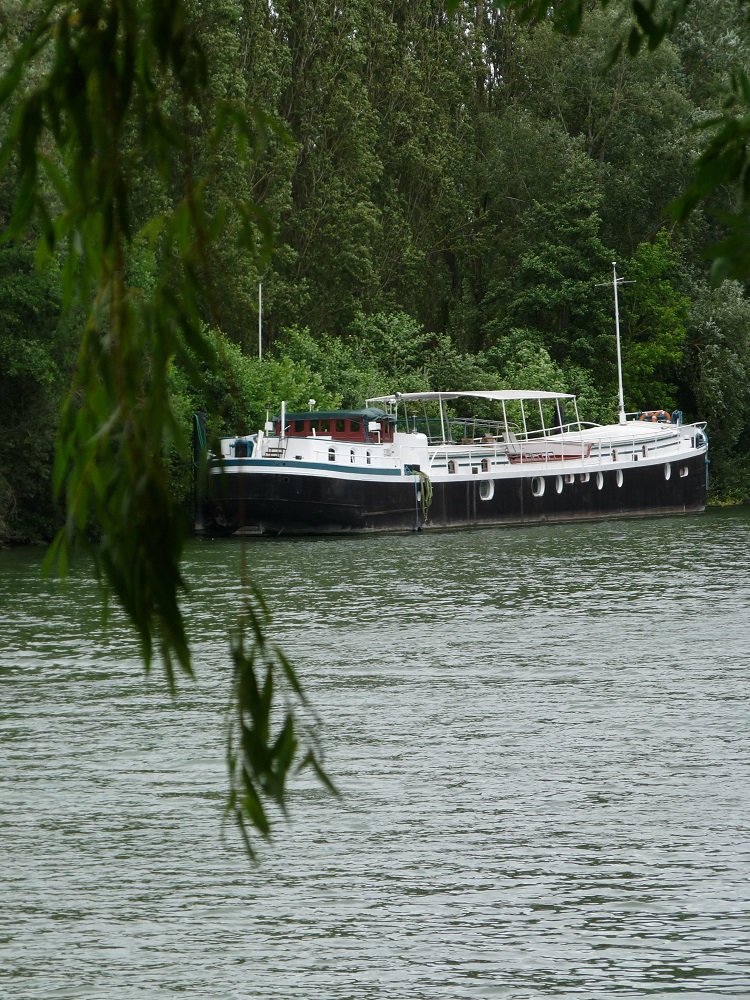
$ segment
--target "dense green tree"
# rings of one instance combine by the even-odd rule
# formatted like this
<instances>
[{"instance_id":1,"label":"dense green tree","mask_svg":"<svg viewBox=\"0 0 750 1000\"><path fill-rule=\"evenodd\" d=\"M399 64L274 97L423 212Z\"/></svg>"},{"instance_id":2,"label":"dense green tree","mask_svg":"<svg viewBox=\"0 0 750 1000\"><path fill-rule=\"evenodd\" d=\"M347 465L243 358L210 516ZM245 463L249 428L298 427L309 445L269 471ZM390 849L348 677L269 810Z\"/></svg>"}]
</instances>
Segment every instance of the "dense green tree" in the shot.
<instances>
[{"instance_id":1,"label":"dense green tree","mask_svg":"<svg viewBox=\"0 0 750 1000\"><path fill-rule=\"evenodd\" d=\"M677 49L667 40L650 59L629 60L622 58L607 68L606 57L621 31L617 7L590 11L576 37L554 31L550 21L544 21L527 34L520 51L526 85L515 101L533 109L540 121L558 123L595 167L602 198L603 239L621 256L629 256L640 242L651 239L662 223L663 213L687 183L694 144L690 131L696 112L689 99Z\"/></svg>"},{"instance_id":2,"label":"dense green tree","mask_svg":"<svg viewBox=\"0 0 750 1000\"><path fill-rule=\"evenodd\" d=\"M53 502L51 483L55 436L61 398L72 364L73 345L69 327L61 323L59 281L50 268L40 274L35 267L33 249L26 241L0 246L0 454L0 539L17 542L46 540L56 531L61 519L61 508Z\"/></svg>"},{"instance_id":3,"label":"dense green tree","mask_svg":"<svg viewBox=\"0 0 750 1000\"><path fill-rule=\"evenodd\" d=\"M627 280L634 283L622 289L623 305L621 330L623 345L623 379L627 387L626 408L632 409L659 408L672 409L677 405L679 393L678 382L690 304L690 300L678 289L680 260L666 230L662 230L653 242L641 244L628 265Z\"/></svg>"},{"instance_id":4,"label":"dense green tree","mask_svg":"<svg viewBox=\"0 0 750 1000\"><path fill-rule=\"evenodd\" d=\"M729 499L746 501L750 493L750 398L750 303L738 282L726 281L716 288L705 287L695 297L690 314L685 349L688 381L693 394L695 412L707 421L710 437L710 485L713 493Z\"/></svg>"},{"instance_id":5,"label":"dense green tree","mask_svg":"<svg viewBox=\"0 0 750 1000\"><path fill-rule=\"evenodd\" d=\"M189 425L195 411L208 415L209 436L253 433L264 425L266 405L276 410L280 399L285 400L289 409L306 408L310 398L315 398L320 408L333 408L341 404L340 394L327 386L317 362L322 345L306 336L311 349L309 357L304 352L285 349L282 354L271 353L261 360L256 356L249 356L219 330L206 330L205 337L214 349L208 360L195 359L201 378L196 382L191 369L175 363L170 370L171 391L183 424Z\"/></svg>"},{"instance_id":6,"label":"dense green tree","mask_svg":"<svg viewBox=\"0 0 750 1000\"><path fill-rule=\"evenodd\" d=\"M498 341L510 329L527 328L539 331L543 345L553 359L561 364L568 363L590 369L601 384L611 382L614 376L615 355L611 348L612 319L607 302L596 286L596 279L605 276L613 256L601 241L600 197L590 179L586 161L580 161L579 169L566 171L552 186L550 198L544 203L536 202L524 219L526 247L508 278L500 280L487 294L497 314L485 324L485 335L490 343Z\"/></svg>"},{"instance_id":7,"label":"dense green tree","mask_svg":"<svg viewBox=\"0 0 750 1000\"><path fill-rule=\"evenodd\" d=\"M376 150L376 116L368 100L365 74L366 51L360 35L364 17L363 4L355 2L341 7L304 0L279 5L277 28L287 48L289 68L282 100L285 116L296 150L289 208L280 221L279 240L291 248L289 278L296 297L297 315L303 305L306 319L317 328L341 329L353 316L359 302L368 309L377 305L378 279L371 246L377 240L382 217L372 195L382 169Z\"/></svg>"},{"instance_id":8,"label":"dense green tree","mask_svg":"<svg viewBox=\"0 0 750 1000\"><path fill-rule=\"evenodd\" d=\"M433 332L451 326L451 308L463 293L462 276L476 255L472 246L479 224L473 181L476 160L475 77L470 65L473 48L470 31L462 19L446 20L440 5L428 0L396 6L393 17L397 30L391 32L393 43L390 57L374 75L372 98L381 125L379 147L383 170L380 195L385 209L380 267L383 285L397 303ZM374 53L372 62L379 60L380 52Z\"/></svg>"},{"instance_id":9,"label":"dense green tree","mask_svg":"<svg viewBox=\"0 0 750 1000\"><path fill-rule=\"evenodd\" d=\"M730 275L746 279L750 270L750 198L748 142L750 138L750 80L741 59L732 58L724 69L731 71L727 79L722 80L718 88L724 98L722 113L702 121L704 129L689 186L670 209L674 217L684 222L698 205L712 202L726 185L733 190L738 199L720 215L725 237L708 251L714 260L714 280ZM575 35L604 9L610 7L618 16L617 42L610 50L609 63L613 66L624 51L633 58L646 48L652 54L674 36L678 36L682 26L698 24L691 16L696 6L688 0L621 0L610 5L610 0L585 5L578 0L566 0L550 8L544 0L506 0L525 23L550 21L558 31ZM733 36L745 47L750 25L744 1L731 6L729 22ZM447 0L449 9L457 8L460 0ZM708 14L708 20L719 8L712 6ZM715 27L708 33L716 36Z\"/></svg>"}]
</instances>

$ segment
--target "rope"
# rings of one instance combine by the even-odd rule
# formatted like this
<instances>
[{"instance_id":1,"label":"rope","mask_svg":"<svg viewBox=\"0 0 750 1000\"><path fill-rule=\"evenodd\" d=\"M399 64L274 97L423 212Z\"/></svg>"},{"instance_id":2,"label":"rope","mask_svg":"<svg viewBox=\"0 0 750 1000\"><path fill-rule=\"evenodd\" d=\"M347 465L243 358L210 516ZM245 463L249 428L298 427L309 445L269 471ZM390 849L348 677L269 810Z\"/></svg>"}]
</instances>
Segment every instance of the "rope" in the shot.
<instances>
[{"instance_id":1,"label":"rope","mask_svg":"<svg viewBox=\"0 0 750 1000\"><path fill-rule=\"evenodd\" d=\"M415 523L414 530L419 531L423 525L427 522L433 497L433 487L430 479L428 475L422 471L406 466L405 471L414 476L415 502ZM421 500L422 516L422 523L420 526L419 513L420 500Z\"/></svg>"},{"instance_id":2,"label":"rope","mask_svg":"<svg viewBox=\"0 0 750 1000\"><path fill-rule=\"evenodd\" d=\"M418 473L421 484L421 496L423 519L423 523L426 523L428 519L433 497L433 487L429 476L419 469Z\"/></svg>"}]
</instances>

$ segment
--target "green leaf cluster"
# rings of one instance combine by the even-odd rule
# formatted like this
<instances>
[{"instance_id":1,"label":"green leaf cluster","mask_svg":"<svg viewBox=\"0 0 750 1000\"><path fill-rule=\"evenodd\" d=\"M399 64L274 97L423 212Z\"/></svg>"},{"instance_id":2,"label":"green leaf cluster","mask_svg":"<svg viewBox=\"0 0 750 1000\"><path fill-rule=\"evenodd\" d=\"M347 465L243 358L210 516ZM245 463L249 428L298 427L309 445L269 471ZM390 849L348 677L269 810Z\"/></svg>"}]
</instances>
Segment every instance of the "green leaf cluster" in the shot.
<instances>
[{"instance_id":1,"label":"green leaf cluster","mask_svg":"<svg viewBox=\"0 0 750 1000\"><path fill-rule=\"evenodd\" d=\"M191 655L180 599L186 587L180 563L187 528L174 496L167 455L187 452L187 429L176 416L170 378L176 359L197 387L205 384L204 371L216 370L216 353L201 316L218 314L214 252L229 216L226 191L210 183L217 155L233 137L236 161L252 163L262 145L268 120L263 113L222 100L210 107L211 128L191 143L191 132L202 120L208 66L200 37L180 0L146 4L130 0L89 0L76 4L43 6L16 47L0 83L0 106L13 104L0 151L0 167L16 169L13 209L4 238L22 242L32 225L38 232L37 263L50 268L59 261L62 308L80 322L80 341L69 388L61 406L53 473L55 492L64 498L66 519L48 554L47 566L56 562L64 575L74 549L85 546L107 594L115 595L137 633L147 670L158 651L170 686L175 688L177 668L190 675ZM260 260L270 232L267 216L252 200L234 199L236 239ZM10 343L8 378L24 376L41 386L54 377L48 361L29 338L17 335ZM283 777L297 750L286 737L273 765L274 785L262 757L246 755L263 790L277 800L283 795ZM270 711L273 690L252 691L244 682L239 691L243 709ZM22 285L6 281L2 290L19 322ZM135 193L146 162L152 203L139 205ZM254 715L256 751L270 738L260 716ZM3 478L0 501L7 504L8 482ZM255 809L246 816L266 832ZM242 648L234 644L233 659L240 664ZM196 173L198 152L205 161Z\"/></svg>"},{"instance_id":2,"label":"green leaf cluster","mask_svg":"<svg viewBox=\"0 0 750 1000\"><path fill-rule=\"evenodd\" d=\"M227 760L230 787L226 811L238 827L250 857L256 857L249 828L269 838L271 826L265 802L272 803L285 815L287 799L287 780L291 774L310 768L329 791L335 793L336 789L323 768L316 733L317 721L312 717L300 736L300 709L309 712L309 706L294 669L280 648L269 639L270 614L259 590L253 586L231 646L233 669L233 703L229 716ZM284 699L284 707L278 707L279 695Z\"/></svg>"}]
</instances>

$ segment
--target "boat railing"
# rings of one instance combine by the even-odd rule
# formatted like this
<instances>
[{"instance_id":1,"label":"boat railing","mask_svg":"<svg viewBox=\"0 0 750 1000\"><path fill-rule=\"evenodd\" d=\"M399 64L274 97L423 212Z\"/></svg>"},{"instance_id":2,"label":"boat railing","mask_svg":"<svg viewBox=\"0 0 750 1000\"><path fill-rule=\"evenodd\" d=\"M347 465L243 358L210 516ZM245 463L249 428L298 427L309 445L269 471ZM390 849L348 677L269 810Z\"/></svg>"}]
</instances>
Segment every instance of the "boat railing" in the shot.
<instances>
[{"instance_id":1,"label":"boat railing","mask_svg":"<svg viewBox=\"0 0 750 1000\"><path fill-rule=\"evenodd\" d=\"M674 448L679 449L689 438L691 447L700 447L697 432L704 433L705 422L654 425L655 436L646 438L640 432L629 437L619 431L616 435L604 433L599 436L592 434L592 430L605 428L598 424L587 422L575 422L552 428L529 430L517 433L513 431L458 441L441 442L432 448L432 463L462 459L472 465L479 465L482 471L490 471L486 463L488 459L514 464L556 465L587 460L592 464L609 466L620 461L637 461L652 455L655 449Z\"/></svg>"},{"instance_id":2,"label":"boat railing","mask_svg":"<svg viewBox=\"0 0 750 1000\"><path fill-rule=\"evenodd\" d=\"M483 440L490 436L495 437L502 433L504 425L502 420L498 419L445 417L443 421L435 417L412 416L398 421L397 430L407 433L419 432L426 434L430 446L437 446L447 442L466 443L477 440Z\"/></svg>"},{"instance_id":3,"label":"boat railing","mask_svg":"<svg viewBox=\"0 0 750 1000\"><path fill-rule=\"evenodd\" d=\"M705 436L705 421L688 424L655 424L653 437L644 438L642 424L639 433L628 437L620 431L615 435L610 433L594 434L594 430L606 431L603 426L595 423L573 422L552 428L523 430L509 427L490 434L498 426L496 421L474 421L472 426L483 429L483 433L472 438L464 437L459 440L434 442L430 445L431 457L430 465L459 458L489 472L489 462L497 463L547 465L588 460L590 464L609 465L619 460L634 461L648 457L655 448L678 447L689 438L693 447L699 446L698 434ZM310 460L318 462L371 462L381 450L377 447L372 454L349 448L349 443L322 437L316 439L317 447L305 453ZM258 458L285 458L291 439L273 437L259 440ZM394 453L389 446L383 454L392 460Z\"/></svg>"}]
</instances>

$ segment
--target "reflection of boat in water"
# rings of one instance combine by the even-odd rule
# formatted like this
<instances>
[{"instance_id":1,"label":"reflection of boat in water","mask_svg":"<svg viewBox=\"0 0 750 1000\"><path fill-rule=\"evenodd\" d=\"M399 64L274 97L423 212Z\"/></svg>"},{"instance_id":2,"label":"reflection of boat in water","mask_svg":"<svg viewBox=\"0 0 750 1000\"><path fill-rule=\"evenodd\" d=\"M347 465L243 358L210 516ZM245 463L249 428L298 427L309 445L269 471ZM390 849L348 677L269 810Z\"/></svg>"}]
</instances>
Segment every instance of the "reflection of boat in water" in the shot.
<instances>
[{"instance_id":1,"label":"reflection of boat in water","mask_svg":"<svg viewBox=\"0 0 750 1000\"><path fill-rule=\"evenodd\" d=\"M322 534L517 524L700 511L706 506L707 439L703 423L683 424L680 412L621 415L619 424L597 425L580 422L574 396L550 392L496 391L492 392L430 392L398 394L369 400L366 409L347 411L285 413L284 406L265 431L251 437L226 438L221 441L221 457L210 457L205 513L208 530ZM469 403L482 410L482 418L457 417L449 409ZM576 416L564 417L563 408L573 409Z\"/></svg>"}]
</instances>

